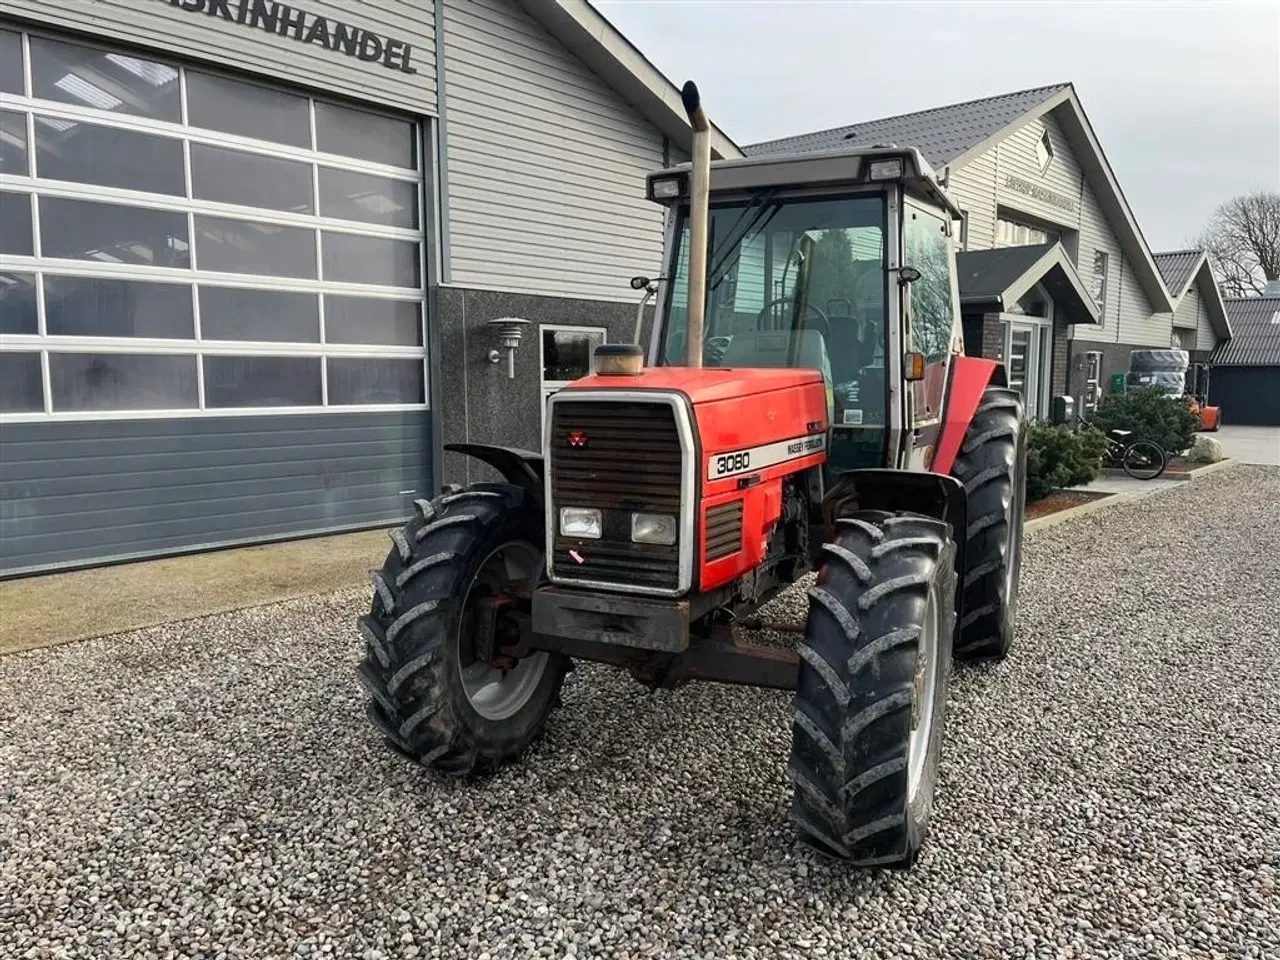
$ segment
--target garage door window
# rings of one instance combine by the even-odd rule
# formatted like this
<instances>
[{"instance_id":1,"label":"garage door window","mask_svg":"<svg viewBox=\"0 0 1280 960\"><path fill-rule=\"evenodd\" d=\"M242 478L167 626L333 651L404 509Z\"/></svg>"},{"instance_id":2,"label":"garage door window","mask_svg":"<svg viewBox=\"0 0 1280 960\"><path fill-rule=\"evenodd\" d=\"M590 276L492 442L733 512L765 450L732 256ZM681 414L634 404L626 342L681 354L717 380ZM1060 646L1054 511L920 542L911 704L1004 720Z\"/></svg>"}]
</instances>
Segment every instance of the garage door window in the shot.
<instances>
[{"instance_id":1,"label":"garage door window","mask_svg":"<svg viewBox=\"0 0 1280 960\"><path fill-rule=\"evenodd\" d=\"M13 419L212 415L425 406L423 166L418 122L200 70L155 57L9 29L0 34L0 267L0 418Z\"/></svg>"}]
</instances>

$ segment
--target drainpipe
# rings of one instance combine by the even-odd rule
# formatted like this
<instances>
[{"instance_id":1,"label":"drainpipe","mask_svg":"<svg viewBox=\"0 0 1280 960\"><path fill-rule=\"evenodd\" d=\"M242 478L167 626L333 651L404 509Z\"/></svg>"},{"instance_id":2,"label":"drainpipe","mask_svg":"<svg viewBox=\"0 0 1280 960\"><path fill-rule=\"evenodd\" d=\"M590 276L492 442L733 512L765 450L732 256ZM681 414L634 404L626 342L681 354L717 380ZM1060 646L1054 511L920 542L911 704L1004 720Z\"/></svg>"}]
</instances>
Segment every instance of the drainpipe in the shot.
<instances>
[{"instance_id":1,"label":"drainpipe","mask_svg":"<svg viewBox=\"0 0 1280 960\"><path fill-rule=\"evenodd\" d=\"M691 192L689 221L690 227L690 245L688 291L688 306L687 367L702 368L706 301L711 138L709 122L701 105L699 92L693 80L683 85L681 96L693 130Z\"/></svg>"}]
</instances>

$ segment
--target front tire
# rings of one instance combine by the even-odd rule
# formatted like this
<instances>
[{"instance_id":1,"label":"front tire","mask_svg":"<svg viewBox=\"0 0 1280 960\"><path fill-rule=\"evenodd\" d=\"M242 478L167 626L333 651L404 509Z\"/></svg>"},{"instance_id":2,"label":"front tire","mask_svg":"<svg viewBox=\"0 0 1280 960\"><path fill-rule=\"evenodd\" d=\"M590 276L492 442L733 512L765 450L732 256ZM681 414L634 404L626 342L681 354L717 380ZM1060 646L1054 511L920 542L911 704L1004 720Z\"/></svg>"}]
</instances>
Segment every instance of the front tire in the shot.
<instances>
[{"instance_id":1,"label":"front tire","mask_svg":"<svg viewBox=\"0 0 1280 960\"><path fill-rule=\"evenodd\" d=\"M1165 451L1152 441L1138 440L1125 447L1121 455L1121 465L1127 475L1138 480L1154 480L1164 473L1167 464L1167 457Z\"/></svg>"},{"instance_id":2,"label":"front tire","mask_svg":"<svg viewBox=\"0 0 1280 960\"><path fill-rule=\"evenodd\" d=\"M955 654L961 660L1000 660L1007 656L1014 638L1021 563L1026 477L1026 431L1023 420L1023 402L1018 391L993 386L985 391L953 467L953 474L966 488L968 508L965 557L963 614Z\"/></svg>"},{"instance_id":3,"label":"front tire","mask_svg":"<svg viewBox=\"0 0 1280 960\"><path fill-rule=\"evenodd\" d=\"M826 558L811 594L797 683L790 773L795 787L792 817L803 840L823 852L856 865L907 867L914 863L928 831L943 734L954 625L955 549L948 524L923 516L864 510L839 521L835 542L822 547Z\"/></svg>"},{"instance_id":4,"label":"front tire","mask_svg":"<svg viewBox=\"0 0 1280 960\"><path fill-rule=\"evenodd\" d=\"M540 651L517 661L474 662L472 636L477 600L511 586L537 583L544 563L541 514L519 488L503 484L482 484L416 504L417 517L391 534L393 545L381 570L371 574L374 590L371 612L358 620L366 651L357 675L371 697L366 712L376 728L396 752L439 773L454 775L491 772L520 756L541 732L554 705L568 664L564 656Z\"/></svg>"}]
</instances>

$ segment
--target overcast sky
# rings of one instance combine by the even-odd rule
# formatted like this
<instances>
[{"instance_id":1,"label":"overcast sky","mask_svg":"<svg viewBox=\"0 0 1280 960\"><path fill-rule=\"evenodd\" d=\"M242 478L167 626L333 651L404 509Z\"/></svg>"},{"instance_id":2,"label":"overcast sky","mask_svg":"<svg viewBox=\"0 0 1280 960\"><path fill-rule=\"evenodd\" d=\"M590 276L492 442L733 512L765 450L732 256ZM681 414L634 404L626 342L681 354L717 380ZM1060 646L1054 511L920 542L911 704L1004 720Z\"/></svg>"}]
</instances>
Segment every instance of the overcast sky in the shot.
<instances>
[{"instance_id":1,"label":"overcast sky","mask_svg":"<svg viewBox=\"0 0 1280 960\"><path fill-rule=\"evenodd\" d=\"M739 145L1070 80L1151 247L1157 251L1185 247L1218 204L1237 193L1258 189L1280 190L1280 2L1191 3L1181 2L973 2L893 3L817 0L591 0L676 85L694 78L712 119Z\"/></svg>"}]
</instances>

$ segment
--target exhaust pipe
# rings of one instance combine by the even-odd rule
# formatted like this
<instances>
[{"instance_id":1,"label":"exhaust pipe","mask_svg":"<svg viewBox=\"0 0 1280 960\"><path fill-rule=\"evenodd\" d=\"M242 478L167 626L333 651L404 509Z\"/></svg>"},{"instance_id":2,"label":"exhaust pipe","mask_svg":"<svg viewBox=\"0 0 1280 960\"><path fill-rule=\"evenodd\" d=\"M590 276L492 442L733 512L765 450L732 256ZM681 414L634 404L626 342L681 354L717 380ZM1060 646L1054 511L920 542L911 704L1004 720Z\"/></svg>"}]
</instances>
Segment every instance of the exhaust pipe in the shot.
<instances>
[{"instance_id":1,"label":"exhaust pipe","mask_svg":"<svg viewBox=\"0 0 1280 960\"><path fill-rule=\"evenodd\" d=\"M687 367L702 368L706 301L711 141L710 126L701 104L698 90L694 81L687 81L681 91L682 101L693 130L691 192L689 223L690 244L688 290Z\"/></svg>"}]
</instances>

